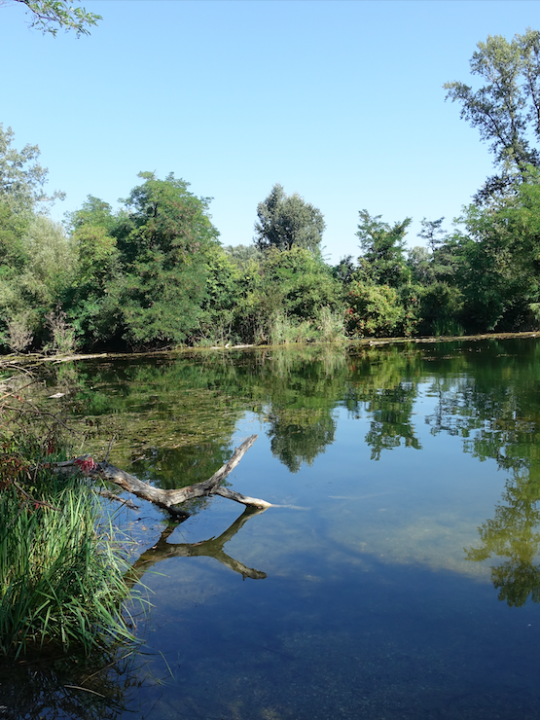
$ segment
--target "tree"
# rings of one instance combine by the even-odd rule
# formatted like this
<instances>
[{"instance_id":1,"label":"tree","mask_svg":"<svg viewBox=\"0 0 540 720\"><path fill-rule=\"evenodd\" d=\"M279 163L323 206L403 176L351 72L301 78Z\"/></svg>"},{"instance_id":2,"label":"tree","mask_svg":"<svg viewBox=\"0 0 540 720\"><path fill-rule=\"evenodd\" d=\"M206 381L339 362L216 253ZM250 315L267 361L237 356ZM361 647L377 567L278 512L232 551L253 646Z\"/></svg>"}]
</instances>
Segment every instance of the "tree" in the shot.
<instances>
[{"instance_id":1,"label":"tree","mask_svg":"<svg viewBox=\"0 0 540 720\"><path fill-rule=\"evenodd\" d=\"M39 164L39 149L37 145L26 145L19 151L13 145L14 134L11 128L4 129L0 123L0 342L18 350L29 344L34 332L57 302L56 290L63 285L66 273L72 266L68 244L61 228L46 218L47 204L63 195L58 192L49 197L44 190L47 179L48 171Z\"/></svg>"},{"instance_id":2,"label":"tree","mask_svg":"<svg viewBox=\"0 0 540 720\"><path fill-rule=\"evenodd\" d=\"M411 271L412 280L422 285L427 285L433 282L433 274L431 264L432 256L427 249L427 248L419 246L414 246L407 251L407 264Z\"/></svg>"},{"instance_id":3,"label":"tree","mask_svg":"<svg viewBox=\"0 0 540 720\"><path fill-rule=\"evenodd\" d=\"M74 0L0 0L0 5L10 2L16 2L24 5L31 16L30 27L36 27L44 33L49 33L56 37L59 28L67 31L74 30L78 37L91 34L89 28L96 25L98 21L102 19L100 15L89 12L83 7L73 6Z\"/></svg>"},{"instance_id":4,"label":"tree","mask_svg":"<svg viewBox=\"0 0 540 720\"><path fill-rule=\"evenodd\" d=\"M248 246L240 244L235 246L228 246L224 247L224 250L227 254L231 262L240 269L243 270L248 267L251 261L258 262L262 260L263 256L258 248L252 244Z\"/></svg>"},{"instance_id":5,"label":"tree","mask_svg":"<svg viewBox=\"0 0 540 720\"><path fill-rule=\"evenodd\" d=\"M198 198L188 190L189 183L175 178L171 172L164 181L157 179L153 173L146 172L138 174L145 182L133 189L126 203L126 212L118 216L118 222L111 235L116 238L123 275L115 290L125 323L124 337L132 346L160 343L179 343L196 330L204 313L202 306L207 294L208 254L218 243L218 232L211 222L208 214L209 198Z\"/></svg>"},{"instance_id":6,"label":"tree","mask_svg":"<svg viewBox=\"0 0 540 720\"><path fill-rule=\"evenodd\" d=\"M331 270L320 257L316 257L307 249L294 247L289 252L282 252L275 250L269 251L262 266L263 282L263 292L266 298L276 297L276 305L288 315L307 320L316 318L322 307L337 308L340 302L340 286L333 276Z\"/></svg>"},{"instance_id":7,"label":"tree","mask_svg":"<svg viewBox=\"0 0 540 720\"><path fill-rule=\"evenodd\" d=\"M255 223L256 236L254 240L259 250L266 250L272 247L281 250L290 250L293 246L308 249L314 252L320 252L320 245L325 226L324 217L320 211L312 205L304 201L297 193L287 196L281 184L275 184L271 192L264 202L259 203L257 210L259 222Z\"/></svg>"},{"instance_id":8,"label":"tree","mask_svg":"<svg viewBox=\"0 0 540 720\"><path fill-rule=\"evenodd\" d=\"M37 145L25 145L21 151L16 150L13 146L14 131L9 126L6 131L0 122L0 202L5 203L14 211L20 214L24 211L36 211L44 212L46 204L56 199L63 199L64 195L57 191L51 196L46 195L44 187L47 182L48 170L40 165L39 160L40 151Z\"/></svg>"},{"instance_id":9,"label":"tree","mask_svg":"<svg viewBox=\"0 0 540 720\"><path fill-rule=\"evenodd\" d=\"M387 285L376 285L356 280L349 285L346 299L349 307L346 313L347 330L353 337L376 336L389 337L399 335L405 315L405 311L401 303L396 289Z\"/></svg>"},{"instance_id":10,"label":"tree","mask_svg":"<svg viewBox=\"0 0 540 720\"><path fill-rule=\"evenodd\" d=\"M425 240L429 250L433 256L437 249L444 241L446 236L445 232L442 228L442 224L444 220L444 216L437 220L433 221L429 221L425 218L422 219L421 224L422 229L418 234L418 236Z\"/></svg>"},{"instance_id":11,"label":"tree","mask_svg":"<svg viewBox=\"0 0 540 720\"><path fill-rule=\"evenodd\" d=\"M502 36L488 36L486 43L479 42L470 62L471 73L484 79L488 83L476 90L462 82L448 82L444 86L448 92L446 97L461 104L461 117L478 129L482 140L490 144L499 173L489 178L476 196L478 201L484 202L495 194L504 194L517 182L524 181L527 165L540 166L540 155L538 149L530 144L540 140L540 32L529 28L524 35L516 34L510 43Z\"/></svg>"},{"instance_id":12,"label":"tree","mask_svg":"<svg viewBox=\"0 0 540 720\"><path fill-rule=\"evenodd\" d=\"M334 276L342 283L346 285L352 281L354 275L355 269L354 261L352 255L347 255L340 259L339 263L335 266L332 269Z\"/></svg>"},{"instance_id":13,"label":"tree","mask_svg":"<svg viewBox=\"0 0 540 720\"><path fill-rule=\"evenodd\" d=\"M407 229L412 221L410 217L401 222L397 222L392 226L381 221L381 216L371 217L367 210L359 211L360 221L356 235L359 239L362 253L359 272L363 279L378 285L387 285L393 288L398 288L410 279L410 272L405 259L405 237Z\"/></svg>"},{"instance_id":14,"label":"tree","mask_svg":"<svg viewBox=\"0 0 540 720\"><path fill-rule=\"evenodd\" d=\"M451 242L454 265L454 283L463 295L462 319L467 328L473 332L498 331L514 331L524 324L531 309L530 304L538 301L539 291L540 264L538 250L538 239L540 235L540 215L538 211L540 196L540 184L525 182L516 187L514 195L485 207L471 205L465 209L464 215L460 222L462 229L454 234Z\"/></svg>"}]
</instances>

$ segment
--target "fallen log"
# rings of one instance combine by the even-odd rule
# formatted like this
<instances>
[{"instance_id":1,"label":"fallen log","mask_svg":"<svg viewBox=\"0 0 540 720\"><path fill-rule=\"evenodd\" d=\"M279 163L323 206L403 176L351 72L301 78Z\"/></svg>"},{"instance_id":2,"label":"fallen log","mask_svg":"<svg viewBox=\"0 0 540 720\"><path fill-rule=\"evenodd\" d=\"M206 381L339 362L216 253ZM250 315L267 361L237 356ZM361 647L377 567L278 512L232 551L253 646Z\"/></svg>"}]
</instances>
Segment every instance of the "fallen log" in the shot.
<instances>
[{"instance_id":1,"label":"fallen log","mask_svg":"<svg viewBox=\"0 0 540 720\"><path fill-rule=\"evenodd\" d=\"M219 495L248 506L265 509L273 505L263 500L243 495L228 488L224 488L219 485L238 464L243 456L254 443L258 436L253 434L243 442L234 452L230 459L215 473L208 480L183 488L168 490L157 488L112 465L106 461L95 463L86 456L53 464L57 469L63 471L69 470L74 466L79 466L88 476L96 476L111 482L142 499L149 501L165 510L173 517L178 520L188 518L189 514L184 510L174 507L192 498L214 495Z\"/></svg>"}]
</instances>

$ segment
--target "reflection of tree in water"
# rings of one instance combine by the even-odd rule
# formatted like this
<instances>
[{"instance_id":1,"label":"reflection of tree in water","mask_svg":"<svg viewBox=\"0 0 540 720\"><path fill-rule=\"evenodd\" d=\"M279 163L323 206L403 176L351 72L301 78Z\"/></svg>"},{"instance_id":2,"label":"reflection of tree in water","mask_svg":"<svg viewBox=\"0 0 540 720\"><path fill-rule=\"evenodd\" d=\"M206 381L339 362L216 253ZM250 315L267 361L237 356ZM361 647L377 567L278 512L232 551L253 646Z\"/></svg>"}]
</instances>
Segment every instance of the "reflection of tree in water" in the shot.
<instances>
[{"instance_id":1,"label":"reflection of tree in water","mask_svg":"<svg viewBox=\"0 0 540 720\"><path fill-rule=\"evenodd\" d=\"M512 606L523 606L529 596L535 602L540 602L540 566L535 561L540 548L540 448L540 409L538 403L540 392L540 370L537 361L540 346L533 342L522 341L518 348L513 342L493 344L490 353L483 358L477 357L469 364L466 375L449 381L439 379L433 383L432 393L438 397L438 404L434 413L426 419L433 434L444 432L463 437L463 450L482 460L494 459L502 470L511 473L500 503L496 506L494 518L486 521L479 529L480 547L465 550L468 561L484 561L494 555L505 560L491 569L492 580L500 599ZM515 355L507 351L515 347Z\"/></svg>"},{"instance_id":2,"label":"reflection of tree in water","mask_svg":"<svg viewBox=\"0 0 540 720\"><path fill-rule=\"evenodd\" d=\"M274 406L267 417L270 427L268 433L271 439L271 450L291 472L296 473L304 461L310 466L314 459L329 445L333 442L336 426L335 421L331 414L334 402L330 408L321 408L311 411L300 408L296 410L284 407L281 408Z\"/></svg>"},{"instance_id":3,"label":"reflection of tree in water","mask_svg":"<svg viewBox=\"0 0 540 720\"><path fill-rule=\"evenodd\" d=\"M210 557L214 558L227 567L241 575L243 579L263 579L267 577L266 573L246 566L236 559L231 557L224 552L224 545L232 539L249 519L264 512L266 509L247 507L242 514L219 537L196 543L169 543L168 541L176 526L172 522L163 530L158 541L141 555L126 573L126 582L130 588L140 581L145 573L151 568L163 560L167 560L176 557Z\"/></svg>"},{"instance_id":4,"label":"reflection of tree in water","mask_svg":"<svg viewBox=\"0 0 540 720\"><path fill-rule=\"evenodd\" d=\"M528 472L517 473L512 480L508 480L501 504L497 505L494 518L486 521L479 529L481 544L479 548L466 549L466 559L473 561L482 561L494 555L507 559L501 564L491 568L492 583L499 592L499 599L507 602L509 606L523 606L530 595L533 602L540 602L540 566L534 562L540 547L540 511L538 504L540 497L540 484L536 481L531 481Z\"/></svg>"},{"instance_id":5,"label":"reflection of tree in water","mask_svg":"<svg viewBox=\"0 0 540 720\"><path fill-rule=\"evenodd\" d=\"M403 443L405 447L412 447L416 449L421 449L421 445L415 435L415 430L411 420L414 405L417 395L417 388L415 384L400 381L396 386L377 389L373 388L365 389L358 388L349 393L347 400L348 407L353 411L356 417L360 417L362 406L371 417L370 428L365 437L366 444L371 447L371 460L379 460L383 450L390 450L399 446Z\"/></svg>"},{"instance_id":6,"label":"reflection of tree in water","mask_svg":"<svg viewBox=\"0 0 540 720\"><path fill-rule=\"evenodd\" d=\"M366 352L354 359L353 371L345 401L347 409L354 417L360 418L364 412L370 417L370 428L365 437L366 444L371 447L371 459L379 460L383 450L390 450L403 444L406 447L421 448L412 421L413 408L418 394L417 382L422 372L422 358L418 352L404 352L392 348L382 355L380 349Z\"/></svg>"},{"instance_id":7,"label":"reflection of tree in water","mask_svg":"<svg viewBox=\"0 0 540 720\"><path fill-rule=\"evenodd\" d=\"M268 366L272 372L263 374L263 382L259 390L267 411L265 417L269 425L268 434L271 441L271 451L295 474L304 462L310 465L318 455L324 452L327 446L333 443L336 429L336 421L333 414L335 408L342 396L347 374L346 356L342 349L339 354L324 349L317 352L292 353L287 351L273 354Z\"/></svg>"},{"instance_id":8,"label":"reflection of tree in water","mask_svg":"<svg viewBox=\"0 0 540 720\"><path fill-rule=\"evenodd\" d=\"M164 487L192 483L209 476L231 453L231 440L237 420L249 409L267 420L272 451L294 473L304 461L309 464L334 441L336 425L335 408L344 403L354 417L367 416L370 426L365 438L375 460L385 451L399 446L420 448L412 418L419 383L430 377L429 395L438 399L434 412L426 420L433 434L442 433L463 437L463 450L482 460L492 458L511 475L502 503L497 507L495 517L480 528L481 548L467 551L471 560L484 559L495 553L506 561L492 572L500 597L517 606L529 595L538 598L539 569L533 564L537 544L536 517L540 437L540 343L529 341L490 342L446 343L421 347L361 347L348 354L312 348L301 352L274 349L251 353L164 359L150 363L145 360L84 366L77 378L60 378L66 386L75 383L74 397L91 421L108 442L110 429L120 427L122 432L114 451L125 455L117 464L133 463L129 470Z\"/></svg>"}]
</instances>

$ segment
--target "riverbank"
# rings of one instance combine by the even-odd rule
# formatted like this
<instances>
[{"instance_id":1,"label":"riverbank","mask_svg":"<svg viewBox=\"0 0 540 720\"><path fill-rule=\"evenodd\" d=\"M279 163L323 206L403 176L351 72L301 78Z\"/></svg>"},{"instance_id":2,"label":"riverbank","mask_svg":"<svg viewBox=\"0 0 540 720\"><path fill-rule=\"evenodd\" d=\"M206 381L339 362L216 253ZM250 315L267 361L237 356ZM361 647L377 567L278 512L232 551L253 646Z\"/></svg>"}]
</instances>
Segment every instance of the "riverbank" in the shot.
<instances>
[{"instance_id":1,"label":"riverbank","mask_svg":"<svg viewBox=\"0 0 540 720\"><path fill-rule=\"evenodd\" d=\"M331 346L348 348L383 346L395 344L404 344L443 343L460 341L473 342L488 340L498 340L536 338L540 337L540 331L532 332L502 333L494 333L460 336L433 336L411 337L367 338L351 340L339 343L312 343L304 344L300 343L276 345L265 345L245 344L233 345L227 344L208 347L186 347L127 353L114 353L116 352L44 355L38 353L21 355L12 354L0 356L0 368L6 368L12 366L36 366L49 363L57 364L84 360L105 359L169 357L180 356L192 354L206 354L212 352L226 352L248 350L265 350L277 348L284 349L300 349L304 347Z\"/></svg>"}]
</instances>

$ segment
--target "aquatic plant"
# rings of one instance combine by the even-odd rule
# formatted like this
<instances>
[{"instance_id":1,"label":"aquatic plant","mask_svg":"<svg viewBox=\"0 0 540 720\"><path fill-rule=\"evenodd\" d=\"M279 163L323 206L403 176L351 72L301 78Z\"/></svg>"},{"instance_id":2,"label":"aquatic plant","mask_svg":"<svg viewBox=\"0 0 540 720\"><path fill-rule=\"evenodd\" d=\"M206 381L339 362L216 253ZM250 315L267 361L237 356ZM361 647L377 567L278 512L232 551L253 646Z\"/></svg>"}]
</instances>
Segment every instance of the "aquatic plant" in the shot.
<instances>
[{"instance_id":1,"label":"aquatic plant","mask_svg":"<svg viewBox=\"0 0 540 720\"><path fill-rule=\"evenodd\" d=\"M78 475L60 476L45 468L33 474L24 486L16 480L3 477L0 498L0 637L0 654L18 656L32 649L39 650L52 644L60 645L64 650L75 648L88 653L93 647L106 645L116 640L134 640L122 616L121 602L128 595L123 576L127 567L115 538L111 521L105 519L98 499L84 477Z\"/></svg>"},{"instance_id":2,"label":"aquatic plant","mask_svg":"<svg viewBox=\"0 0 540 720\"><path fill-rule=\"evenodd\" d=\"M0 655L21 655L32 649L42 650L47 646L59 646L65 650L75 648L87 653L96 646L106 646L118 639L133 640L122 615L122 602L128 592L124 579L127 566L111 521L83 470L75 466L66 474L53 471L52 461L69 456L68 426L63 418L39 407L29 396L30 387L35 394L40 387L28 372L23 378L14 375L3 382L0 400Z\"/></svg>"}]
</instances>

